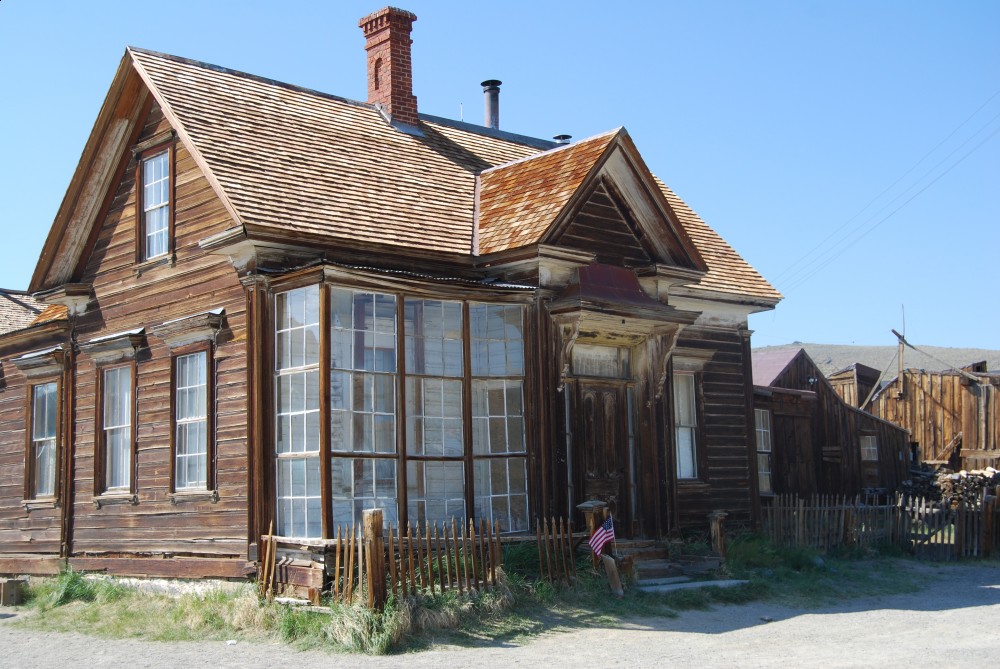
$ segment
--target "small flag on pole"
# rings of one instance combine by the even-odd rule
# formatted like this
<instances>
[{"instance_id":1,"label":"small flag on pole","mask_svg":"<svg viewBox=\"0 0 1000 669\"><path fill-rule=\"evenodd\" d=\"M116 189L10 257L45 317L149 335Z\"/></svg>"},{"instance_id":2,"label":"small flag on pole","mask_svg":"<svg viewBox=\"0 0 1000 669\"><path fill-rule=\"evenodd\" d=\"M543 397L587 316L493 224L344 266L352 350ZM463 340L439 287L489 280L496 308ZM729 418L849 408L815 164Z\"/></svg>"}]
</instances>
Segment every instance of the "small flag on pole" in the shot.
<instances>
[{"instance_id":1,"label":"small flag on pole","mask_svg":"<svg viewBox=\"0 0 1000 669\"><path fill-rule=\"evenodd\" d=\"M596 557L600 557L606 544L615 540L615 536L613 520L610 515L595 532L593 536L589 539L589 544L593 551Z\"/></svg>"}]
</instances>

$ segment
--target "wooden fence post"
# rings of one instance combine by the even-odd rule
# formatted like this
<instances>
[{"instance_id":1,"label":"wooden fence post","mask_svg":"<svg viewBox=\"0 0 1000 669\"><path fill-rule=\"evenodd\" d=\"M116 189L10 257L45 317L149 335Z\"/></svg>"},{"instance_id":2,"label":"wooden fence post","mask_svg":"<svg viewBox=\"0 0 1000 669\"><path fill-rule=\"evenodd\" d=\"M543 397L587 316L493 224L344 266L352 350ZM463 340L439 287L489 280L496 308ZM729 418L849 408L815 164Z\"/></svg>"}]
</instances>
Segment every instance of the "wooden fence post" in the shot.
<instances>
[{"instance_id":1,"label":"wooden fence post","mask_svg":"<svg viewBox=\"0 0 1000 669\"><path fill-rule=\"evenodd\" d=\"M729 513L720 510L716 510L709 514L711 538L713 550L724 559L726 558L726 542L724 522Z\"/></svg>"},{"instance_id":2,"label":"wooden fence post","mask_svg":"<svg viewBox=\"0 0 1000 669\"><path fill-rule=\"evenodd\" d=\"M997 520L997 504L998 500L997 496L987 494L989 490L984 490L983 495L982 512L982 524L981 554L983 558L988 558L992 556L995 541L994 530ZM1000 492L999 488L996 492Z\"/></svg>"},{"instance_id":3,"label":"wooden fence post","mask_svg":"<svg viewBox=\"0 0 1000 669\"><path fill-rule=\"evenodd\" d=\"M363 526L365 549L367 559L368 604L370 608L381 610L385 606L386 596L386 582L383 531L383 514L382 509L370 509L363 511Z\"/></svg>"}]
</instances>

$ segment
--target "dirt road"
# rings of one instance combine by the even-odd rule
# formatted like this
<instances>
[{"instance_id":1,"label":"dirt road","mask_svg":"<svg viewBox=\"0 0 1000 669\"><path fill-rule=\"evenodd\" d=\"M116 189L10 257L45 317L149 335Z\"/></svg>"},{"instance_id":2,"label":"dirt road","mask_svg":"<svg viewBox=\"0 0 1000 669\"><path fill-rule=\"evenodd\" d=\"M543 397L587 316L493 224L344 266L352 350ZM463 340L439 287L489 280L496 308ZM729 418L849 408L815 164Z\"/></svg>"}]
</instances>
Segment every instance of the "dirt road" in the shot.
<instances>
[{"instance_id":1,"label":"dirt road","mask_svg":"<svg viewBox=\"0 0 1000 669\"><path fill-rule=\"evenodd\" d=\"M764 603L722 607L706 612L686 612L676 619L637 619L624 626L550 631L521 645L496 645L478 648L437 647L433 650L381 658L292 651L278 644L207 642L152 642L95 639L79 635L24 631L10 625L13 609L0 609L0 660L0 667L22 668L117 667L143 668L190 667L401 667L532 667L562 666L625 667L781 667L788 669L803 667L900 667L995 666L1000 655L1000 572L997 567L921 567L928 575L928 587L917 593L858 600L822 609L800 610Z\"/></svg>"}]
</instances>

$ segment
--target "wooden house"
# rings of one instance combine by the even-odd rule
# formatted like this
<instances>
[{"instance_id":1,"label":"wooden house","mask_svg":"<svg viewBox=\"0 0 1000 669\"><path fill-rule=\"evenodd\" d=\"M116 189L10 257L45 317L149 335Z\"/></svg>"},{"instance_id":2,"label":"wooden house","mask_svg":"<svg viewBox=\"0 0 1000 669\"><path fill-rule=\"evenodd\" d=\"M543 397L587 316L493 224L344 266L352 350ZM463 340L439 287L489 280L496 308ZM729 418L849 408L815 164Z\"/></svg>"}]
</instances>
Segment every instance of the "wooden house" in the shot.
<instances>
[{"instance_id":1,"label":"wooden house","mask_svg":"<svg viewBox=\"0 0 1000 669\"><path fill-rule=\"evenodd\" d=\"M389 7L360 21L366 40L369 99L361 103L158 52L127 48L38 262L29 291L51 308L45 320L0 337L0 359L7 381L0 396L0 572L50 572L63 560L77 568L146 575L234 577L253 569L262 533L321 540L368 508L382 507L389 522L420 523L457 517L498 520L504 532L528 532L538 516L569 516L586 499L610 504L620 537L656 537L707 526L706 514L724 508L736 525L753 523L758 503L747 314L773 308L781 296L650 170L624 128L565 145L418 113L411 83L410 42L413 14ZM495 106L497 85L485 92Z\"/></svg>"},{"instance_id":2,"label":"wooden house","mask_svg":"<svg viewBox=\"0 0 1000 669\"><path fill-rule=\"evenodd\" d=\"M909 477L909 455L907 434L902 429L850 405L841 397L803 349L755 352L753 358L754 409L757 438L759 487L761 494L834 494L855 495L867 490L892 490Z\"/></svg>"},{"instance_id":3,"label":"wooden house","mask_svg":"<svg viewBox=\"0 0 1000 669\"><path fill-rule=\"evenodd\" d=\"M827 378L836 393L850 406L861 408L870 397L877 385L882 372L878 370L859 363L854 363L848 367L828 375Z\"/></svg>"},{"instance_id":4,"label":"wooden house","mask_svg":"<svg viewBox=\"0 0 1000 669\"><path fill-rule=\"evenodd\" d=\"M907 430L915 459L922 463L948 466L954 470L967 469L1000 468L1000 374L988 372L986 362L978 362L958 370L934 372L910 368L904 369L873 397L866 410Z\"/></svg>"}]
</instances>

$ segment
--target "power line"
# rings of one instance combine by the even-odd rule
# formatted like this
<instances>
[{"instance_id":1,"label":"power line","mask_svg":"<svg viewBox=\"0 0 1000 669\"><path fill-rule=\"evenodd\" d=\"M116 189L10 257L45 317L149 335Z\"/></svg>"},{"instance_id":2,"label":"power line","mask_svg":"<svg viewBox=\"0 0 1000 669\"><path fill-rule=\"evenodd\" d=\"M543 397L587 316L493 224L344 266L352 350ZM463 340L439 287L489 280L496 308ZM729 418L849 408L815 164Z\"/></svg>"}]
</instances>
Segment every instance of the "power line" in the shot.
<instances>
[{"instance_id":1,"label":"power line","mask_svg":"<svg viewBox=\"0 0 1000 669\"><path fill-rule=\"evenodd\" d=\"M891 200L860 225L855 227L840 241L828 247L826 243L835 237L876 202L913 172L921 164L965 126L991 102L1000 95L999 89L990 96L946 136L927 152L889 186L884 189L849 219L832 231L819 243L775 276L776 283L792 283L795 278L804 271L811 269L810 265L830 253L847 238L901 197L911 190L959 149L988 127L1000 114L992 118L917 180L915 183Z\"/></svg>"},{"instance_id":2,"label":"power line","mask_svg":"<svg viewBox=\"0 0 1000 669\"><path fill-rule=\"evenodd\" d=\"M956 167L968 157L1000 132L1000 126L974 147L918 191L888 214L847 244L836 254L818 266L811 267L811 271L795 282L783 288L783 292L787 293L801 285L836 259L850 248L860 241L886 221Z\"/></svg>"}]
</instances>

